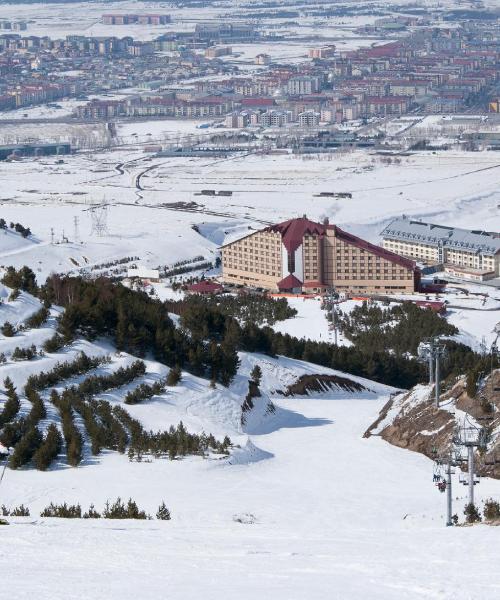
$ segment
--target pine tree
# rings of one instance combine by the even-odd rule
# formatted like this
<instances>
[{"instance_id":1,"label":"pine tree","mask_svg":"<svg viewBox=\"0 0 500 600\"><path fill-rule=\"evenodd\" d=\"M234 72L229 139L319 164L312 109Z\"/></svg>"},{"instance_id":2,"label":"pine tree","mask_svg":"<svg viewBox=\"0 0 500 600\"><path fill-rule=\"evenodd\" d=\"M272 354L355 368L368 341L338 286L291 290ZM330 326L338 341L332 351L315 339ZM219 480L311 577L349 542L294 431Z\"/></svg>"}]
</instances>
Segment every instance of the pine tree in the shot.
<instances>
[{"instance_id":1,"label":"pine tree","mask_svg":"<svg viewBox=\"0 0 500 600\"><path fill-rule=\"evenodd\" d=\"M485 520L490 521L496 521L500 520L500 503L492 499L485 500L485 503L483 513Z\"/></svg>"},{"instance_id":2,"label":"pine tree","mask_svg":"<svg viewBox=\"0 0 500 600\"><path fill-rule=\"evenodd\" d=\"M169 372L167 377L166 384L168 386L175 386L180 382L182 377L182 373L179 367L175 365Z\"/></svg>"},{"instance_id":3,"label":"pine tree","mask_svg":"<svg viewBox=\"0 0 500 600\"><path fill-rule=\"evenodd\" d=\"M465 506L464 513L466 517L466 522L470 524L476 523L481 521L482 519L478 509L473 503L470 503Z\"/></svg>"},{"instance_id":4,"label":"pine tree","mask_svg":"<svg viewBox=\"0 0 500 600\"><path fill-rule=\"evenodd\" d=\"M33 459L35 465L38 470L45 471L56 458L61 451L62 447L62 437L56 425L52 423L47 429L47 433L43 442L34 454Z\"/></svg>"},{"instance_id":5,"label":"pine tree","mask_svg":"<svg viewBox=\"0 0 500 600\"><path fill-rule=\"evenodd\" d=\"M162 503L159 507L156 514L156 518L159 520L171 520L171 514L168 508L166 507L165 502L162 502Z\"/></svg>"},{"instance_id":6,"label":"pine tree","mask_svg":"<svg viewBox=\"0 0 500 600\"><path fill-rule=\"evenodd\" d=\"M255 386L260 386L262 375L262 371L259 365L256 364L253 368L250 374L251 380L257 385Z\"/></svg>"},{"instance_id":7,"label":"pine tree","mask_svg":"<svg viewBox=\"0 0 500 600\"><path fill-rule=\"evenodd\" d=\"M1 330L2 334L6 337L12 337L16 334L16 330L12 324L10 322L6 321L1 328Z\"/></svg>"}]
</instances>

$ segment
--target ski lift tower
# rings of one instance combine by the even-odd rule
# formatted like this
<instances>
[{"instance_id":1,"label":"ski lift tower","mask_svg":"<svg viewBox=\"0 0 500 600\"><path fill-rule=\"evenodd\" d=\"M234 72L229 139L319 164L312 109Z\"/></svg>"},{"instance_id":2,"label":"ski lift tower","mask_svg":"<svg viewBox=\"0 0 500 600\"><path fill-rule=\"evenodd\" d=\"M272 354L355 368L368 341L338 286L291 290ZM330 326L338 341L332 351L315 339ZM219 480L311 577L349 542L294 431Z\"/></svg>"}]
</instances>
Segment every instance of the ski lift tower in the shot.
<instances>
[{"instance_id":1,"label":"ski lift tower","mask_svg":"<svg viewBox=\"0 0 500 600\"><path fill-rule=\"evenodd\" d=\"M452 515L453 511L452 480L452 475L455 474L455 467L459 466L463 461L463 460L459 453L450 448L450 450L442 456L435 458L433 477L433 482L441 493L447 493L447 503L446 526L453 526L453 521Z\"/></svg>"},{"instance_id":2,"label":"ski lift tower","mask_svg":"<svg viewBox=\"0 0 500 600\"><path fill-rule=\"evenodd\" d=\"M427 362L429 371L429 385L432 385L434 382L434 376L433 353L433 340L421 342L418 347L418 356L421 362Z\"/></svg>"},{"instance_id":3,"label":"ski lift tower","mask_svg":"<svg viewBox=\"0 0 500 600\"><path fill-rule=\"evenodd\" d=\"M500 324L498 324L495 329L495 332L497 332L497 337L493 342L490 348L490 357L491 361L490 370L491 397L492 401L493 400L495 392L494 379L493 375L494 369L494 364L496 359L497 361L500 357L500 349L497 344L498 343L498 339L500 332ZM498 327L498 332L496 331Z\"/></svg>"},{"instance_id":4,"label":"ski lift tower","mask_svg":"<svg viewBox=\"0 0 500 600\"><path fill-rule=\"evenodd\" d=\"M435 383L435 407L439 409L440 389L441 378L440 371L440 362L446 355L446 348L444 344L440 342L439 338L432 338L428 340L421 342L418 347L418 357L423 362L427 362L429 367L429 384Z\"/></svg>"},{"instance_id":5,"label":"ski lift tower","mask_svg":"<svg viewBox=\"0 0 500 600\"><path fill-rule=\"evenodd\" d=\"M467 454L467 463L468 473L460 476L460 482L469 487L469 504L474 504L474 486L479 483L479 479L475 472L474 455L476 448L486 448L488 436L487 431L484 427L477 426L471 422L469 415L465 414L461 424L457 426L453 440L456 446L466 448Z\"/></svg>"}]
</instances>

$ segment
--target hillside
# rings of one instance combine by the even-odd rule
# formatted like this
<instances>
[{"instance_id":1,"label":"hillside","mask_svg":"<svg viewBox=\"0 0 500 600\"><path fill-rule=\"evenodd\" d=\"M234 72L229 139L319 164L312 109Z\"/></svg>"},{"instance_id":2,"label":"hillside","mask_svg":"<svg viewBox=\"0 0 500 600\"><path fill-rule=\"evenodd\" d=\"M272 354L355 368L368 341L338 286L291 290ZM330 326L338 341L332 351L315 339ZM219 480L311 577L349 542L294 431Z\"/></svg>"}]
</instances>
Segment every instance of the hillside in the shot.
<instances>
[{"instance_id":1,"label":"hillside","mask_svg":"<svg viewBox=\"0 0 500 600\"><path fill-rule=\"evenodd\" d=\"M391 444L421 453L432 459L437 455L443 455L450 446L457 429L464 425L478 429L484 427L488 432L488 442L486 448L476 455L476 468L479 475L500 479L500 442L499 431L500 419L499 415L500 403L498 392L500 381L500 368L481 379L476 394L471 397L467 390L467 382L465 377L460 377L440 398L440 408L436 409L434 403L434 386L420 385L411 390L392 397L382 409L378 418L368 429L364 436L378 435Z\"/></svg>"},{"instance_id":2,"label":"hillside","mask_svg":"<svg viewBox=\"0 0 500 600\"><path fill-rule=\"evenodd\" d=\"M425 457L396 448L377 437L362 438L367 425L374 421L394 389L302 361L240 352L241 365L231 387L210 387L208 381L184 372L178 385L136 405L124 405L125 393L142 382L157 382L169 369L155 361L145 360L146 373L129 384L100 394L98 398L123 407L147 429L163 430L182 421L189 433L211 433L219 439L228 434L234 445L228 456L209 452L203 457L189 455L172 460L144 455L140 462L109 449L93 456L81 421L76 422L85 436L83 460L78 467L68 467L63 453L46 473L28 467L7 471L0 487L1 502L10 508L22 503L30 509L31 517L9 517L10 526L2 528L3 544L15 558L3 572L3 589L19 589L20 598L62 599L78 590L79 597L96 598L106 589L106 598L125 600L141 597L153 600L168 591L171 598L225 598L234 595L246 600L262 594L274 599L325 598L325 590L338 590L338 597L365 598L367 588L376 600L432 597L435 589L443 589L442 598L465 598L460 591L466 586L468 597L495 598L484 586L491 576L491 558L500 548L494 527L457 528L450 532L443 527L444 500L432 484L432 464ZM30 374L50 370L56 363L73 358L82 350L91 357L108 355L111 361L95 369L100 376L130 365L136 357L117 351L105 340L76 340L69 346L29 361L8 362L0 366L0 380L9 375L19 389ZM38 514L51 502L80 503L85 510L92 502L98 508L117 497L134 499L151 514L164 499L172 513L172 522L42 519ZM53 309L44 327L27 330L11 338L0 337L0 353L14 342L27 346L53 334L58 309ZM39 308L38 302L26 293L0 307L12 321L20 322ZM262 371L260 393L242 424L241 406L247 392L250 373L257 363ZM479 489L481 499L500 494L500 483L486 478ZM43 391L48 416L40 426L59 419ZM58 388L81 382L85 374L57 384ZM472 542L477 551L464 563L460 561ZM457 487L459 515L466 500L464 493ZM455 576L458 563L462 565L460 581ZM27 412L30 405L22 398L22 411Z\"/></svg>"}]
</instances>

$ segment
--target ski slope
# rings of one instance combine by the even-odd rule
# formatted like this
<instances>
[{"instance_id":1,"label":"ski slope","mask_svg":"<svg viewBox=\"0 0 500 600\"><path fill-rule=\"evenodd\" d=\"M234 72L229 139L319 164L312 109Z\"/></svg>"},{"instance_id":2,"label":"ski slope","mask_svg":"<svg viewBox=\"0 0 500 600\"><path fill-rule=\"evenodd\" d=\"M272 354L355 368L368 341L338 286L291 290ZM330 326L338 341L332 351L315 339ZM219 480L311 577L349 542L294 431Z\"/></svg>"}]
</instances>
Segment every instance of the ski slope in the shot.
<instances>
[{"instance_id":1,"label":"ski slope","mask_svg":"<svg viewBox=\"0 0 500 600\"><path fill-rule=\"evenodd\" d=\"M229 598L293 600L333 598L389 600L433 598L494 599L500 594L500 576L494 566L500 547L498 529L482 525L449 529L444 526L445 499L432 484L432 464L425 457L392 446L375 436L365 440L362 434L375 419L393 389L379 384L300 361L242 353L240 370L230 388L210 388L207 381L184 373L180 385L127 410L148 428L163 429L182 420L189 431L229 435L236 446L229 457L188 457L178 460L154 459L135 462L113 451L91 456L87 443L85 457L78 469L67 466L63 458L46 473L28 469L7 472L0 486L0 503L12 507L22 503L30 508L31 517L9 517L9 525L0 529L5 556L14 557L4 563L1 598L8 598L15 589L16 598L46 600L104 598L114 600L171 598L177 600ZM172 521L122 521L50 519L37 516L51 502L80 503L85 511L93 502L98 510L117 497L132 498L152 515L163 500L172 512ZM30 373L50 369L57 360L70 359L81 349L90 355L110 354L111 363L97 370L111 371L131 363L133 356L116 352L107 341L77 342L62 351L27 362L0 365L0 378L10 375L19 388ZM316 373L346 376L367 388L360 393L337 389L307 397L284 397L278 393L303 375ZM249 374L256 363L262 368L261 398L241 426L241 404L247 391ZM500 497L500 481L483 480L476 491L479 500ZM147 371L142 380L150 382L166 374L166 366L146 360ZM38 307L31 297L23 293L13 310L22 316ZM455 510L461 518L467 492L455 482ZM101 395L102 399L121 404L130 385ZM26 344L42 330L27 330L21 334ZM55 325L54 314L43 329L52 332ZM277 409L270 415L264 411L270 399ZM13 339L0 339L0 350ZM77 383L82 377L64 381L64 385Z\"/></svg>"},{"instance_id":2,"label":"ski slope","mask_svg":"<svg viewBox=\"0 0 500 600\"><path fill-rule=\"evenodd\" d=\"M251 437L254 445L267 454L255 462L231 465L227 462L192 459L129 464L124 456L110 455L76 470L62 469L48 473L6 474L1 499L23 501L40 508L51 498L100 505L108 498L131 496L152 512L163 498L172 511L172 522L95 521L30 518L10 519L11 525L2 529L3 545L14 558L3 571L3 590L16 590L16 597L57 600L65 598L152 599L166 597L174 599L265 598L292 600L334 598L390 600L431 598L494 599L500 595L500 576L495 566L500 544L497 528L482 526L447 529L443 521L444 499L431 484L431 463L421 456L392 447L378 438L362 439L363 427L376 416L385 398L381 395L347 398L340 393L321 398L279 400L276 405L290 413L280 428L270 433ZM500 482L481 482L479 497L500 496Z\"/></svg>"}]
</instances>

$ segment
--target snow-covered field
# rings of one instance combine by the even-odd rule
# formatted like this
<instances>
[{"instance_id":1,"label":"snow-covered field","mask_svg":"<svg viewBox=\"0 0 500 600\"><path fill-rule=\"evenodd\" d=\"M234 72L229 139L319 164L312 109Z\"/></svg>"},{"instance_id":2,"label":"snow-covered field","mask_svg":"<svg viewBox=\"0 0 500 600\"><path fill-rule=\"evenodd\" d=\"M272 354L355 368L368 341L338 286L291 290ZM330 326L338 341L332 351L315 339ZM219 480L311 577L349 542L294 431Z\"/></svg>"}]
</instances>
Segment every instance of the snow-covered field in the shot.
<instances>
[{"instance_id":1,"label":"snow-covered field","mask_svg":"<svg viewBox=\"0 0 500 600\"><path fill-rule=\"evenodd\" d=\"M276 599L331 598L373 599L472 598L495 599L500 592L500 578L493 562L500 548L497 530L486 526L448 529L443 525L444 499L433 485L431 463L421 456L392 447L378 438L362 439L363 430L376 416L386 398L381 392L370 396L331 394L324 398L275 400L287 416L272 433L251 436L256 448L242 465L193 459L172 462L128 463L126 457L110 455L77 469L62 469L45 473L8 473L3 485L2 500L8 503L23 501L31 507L33 517L11 519L12 525L2 529L3 545L13 559L3 573L3 589L17 589L19 598L98 598L157 598L167 593L169 598L183 599L233 597L249 599L259 596ZM172 522L139 522L69 521L38 518L35 513L51 500L103 504L106 499L131 496L151 512L164 499L174 515ZM480 498L500 495L500 482L482 481L478 491ZM465 494L457 487L459 513Z\"/></svg>"},{"instance_id":2,"label":"snow-covered field","mask_svg":"<svg viewBox=\"0 0 500 600\"><path fill-rule=\"evenodd\" d=\"M0 216L31 228L35 241L27 241L14 234L0 235L0 265L31 266L42 282L49 273L73 271L128 257L138 257L141 264L154 267L201 256L213 261L219 245L236 233L305 214L316 221L328 217L330 221L376 243L380 243L379 233L392 218L404 214L443 224L500 231L498 180L500 165L494 153L449 151L435 154L420 152L403 158L401 163L385 164L377 156L361 150L305 160L297 156L231 156L227 158L179 158L157 157L144 153L142 145L150 139L172 144L186 135L206 135L197 122L155 121L119 125L118 134L126 144L138 140L138 144L66 156L62 165L55 158L27 159L13 163L0 163L0 175L3 181ZM461 329L461 340L478 350L484 337L488 347L494 339L493 328L500 320L498 293L492 288L476 288L476 292L482 291L490 296L489 305L482 304L482 296L475 301L458 291L447 296L450 303L450 320ZM278 325L280 330L319 340L327 335L325 318L312 301L299 301L299 318ZM108 203L106 235L99 237L93 229L92 203ZM232 197L214 197L199 195L200 190L209 188L234 191ZM352 192L352 199L335 199L316 196L325 191Z\"/></svg>"},{"instance_id":3,"label":"snow-covered field","mask_svg":"<svg viewBox=\"0 0 500 600\"><path fill-rule=\"evenodd\" d=\"M9 517L10 525L1 528L4 557L0 598L52 600L204 599L337 600L495 600L500 597L500 576L496 563L500 548L498 528L484 526L445 528L445 499L432 483L432 463L423 456L391 446L378 437L362 438L394 390L351 376L369 389L364 392L333 391L306 397L285 397L276 393L306 374L336 372L301 361L240 353L241 367L230 388L211 388L208 381L184 373L180 385L126 410L147 428L163 430L182 421L190 432L229 436L235 445L228 459L217 456L130 462L126 455L108 452L92 457L86 444L85 459L76 470L61 462L44 474L33 469L8 470L0 484L0 504L29 506L31 517ZM239 154L224 158L167 158L144 153L144 144L158 143L167 147L222 130L199 130L200 121L159 120L117 124L116 146L59 157L0 162L0 217L29 227L34 236L27 240L10 231L0 233L0 266L31 266L41 283L51 272L80 272L129 257L132 262L156 268L200 256L213 262L219 246L231 235L304 214L317 221L324 218L376 243L385 224L402 213L443 224L500 231L500 158L493 152L416 152L390 163L366 149L312 157ZM193 30L197 21L215 19L242 2L220 2L195 14L188 7L125 1L46 5L2 5L2 18L30 19L27 35L110 34L100 22L102 12L172 12L173 24L163 27L113 27L112 35L149 39L172 29ZM293 43L258 43L232 46L239 57L228 59L250 70L253 57L264 50L275 60L304 61L314 31L343 50L377 42L353 35L353 29L376 17L331 18L323 23L302 16L285 29L268 30L294 35ZM110 354L111 363L98 369L109 372L130 364L134 357L116 351L106 340L78 341L62 351L26 362L14 362L8 357L15 347L39 346L55 332L57 308L43 327L0 338L0 349L8 358L0 367L0 382L8 375L20 390L28 376L85 351L90 355ZM457 339L479 351L491 346L500 317L500 291L490 287L458 284L443 296L449 303L447 318L461 330ZM98 510L117 497L132 498L152 515L163 500L172 512L171 522L47 519L38 515L51 501L95 505ZM92 148L106 138L101 126L64 123L0 123L0 141L10 143L34 137L71 142L81 148ZM315 341L330 341L327 321L318 299L289 299L298 316L274 325L274 330ZM462 131L439 117L412 117L383 124L388 134L450 136ZM18 326L41 306L26 293L9 302L9 290L0 286L0 325L8 321ZM262 393L277 406L273 415L260 403L242 427L240 416L252 366L263 368ZM80 101L62 101L60 109L37 107L2 115L8 118L55 118L68 115ZM491 497L500 501L500 481L485 479L475 489L479 503ZM147 371L140 381L151 383L166 375L167 367L147 359ZM467 492L455 475L454 510L461 520ZM108 204L105 235L96 234L95 203ZM101 395L113 405L123 404L127 386ZM178 298L167 283L153 286L159 299ZM438 10L464 4L454 0L419 3ZM199 196L201 189L232 190L232 197ZM319 192L351 192L352 200L318 197ZM359 301L341 302L340 310L348 313ZM30 408L22 398L22 413Z\"/></svg>"},{"instance_id":4,"label":"snow-covered field","mask_svg":"<svg viewBox=\"0 0 500 600\"><path fill-rule=\"evenodd\" d=\"M303 374L337 372L299 361L242 353L240 371L229 389L208 387L208 382L185 373L179 386L127 410L148 428L165 429L182 420L189 431L229 435L236 445L229 457L158 459L130 462L126 455L108 452L93 458L87 449L85 459L77 469L58 463L46 473L30 470L7 471L0 488L0 502L10 507L22 503L30 508L31 517L9 517L10 526L2 527L2 543L7 557L2 578L2 589L23 599L52 600L62 598L156 599L167 593L169 598L182 599L236 597L249 600L257 596L290 600L333 598L365 599L496 599L500 591L500 577L493 564L500 547L496 528L483 526L447 529L444 525L444 498L432 483L432 463L422 456L389 445L376 436L362 437L388 398L391 388L352 376L347 376L368 388L362 392L331 391L306 397L286 398L276 394ZM101 506L117 497L133 498L152 515L162 500L172 511L172 521L134 521L72 520L40 518L40 511L52 501ZM28 374L45 370L83 350L90 355L110 354L111 364L98 369L108 371L131 363L133 357L115 353L108 342L79 342L64 351L25 363L8 362L0 367L0 379L9 375L20 390ZM268 415L257 404L243 428L240 421L241 407L251 369L258 363L262 370L261 392L277 406L274 414ZM20 322L39 308L39 303L25 293L1 306L2 321ZM0 338L0 352L15 343L41 343L40 332L52 333L56 321L52 318L43 330L29 330L12 338ZM500 481L482 480L476 491L479 502L491 497L500 499ZM455 476L454 511L461 516L467 493ZM147 360L146 382L165 375L166 367ZM100 395L113 404L121 404L129 386Z\"/></svg>"}]
</instances>

